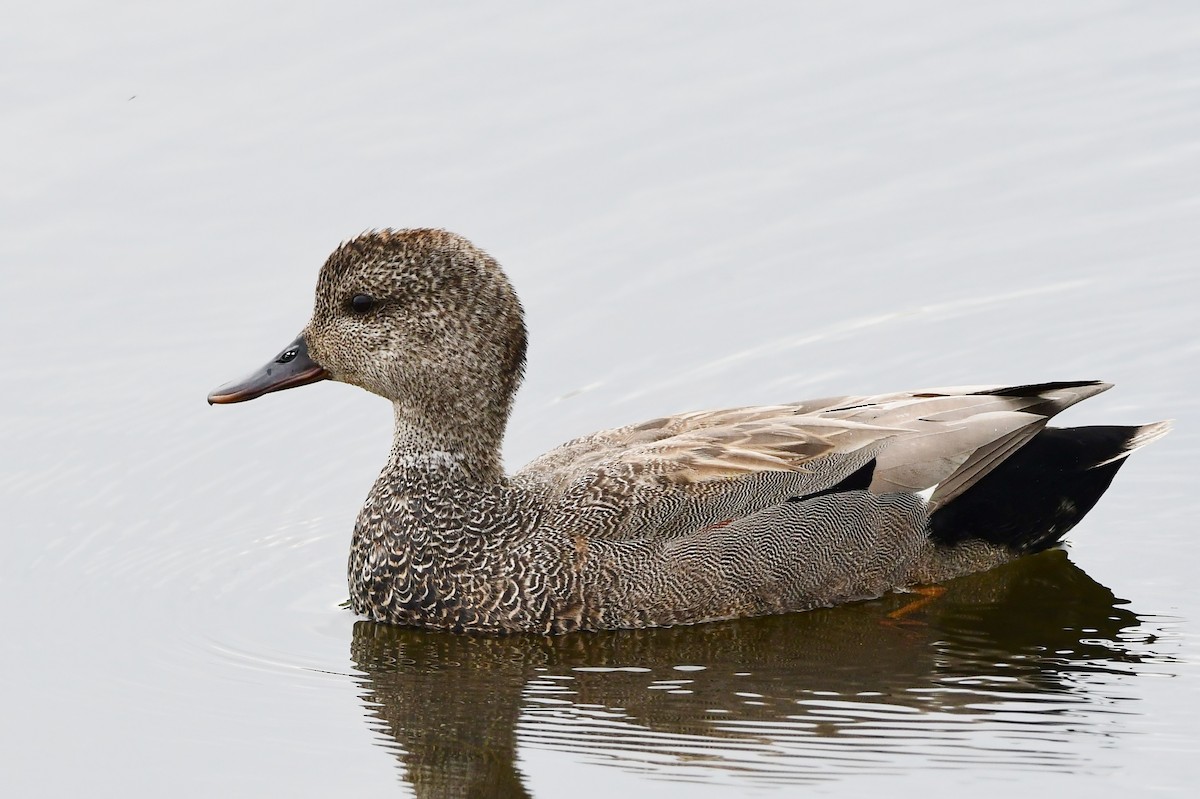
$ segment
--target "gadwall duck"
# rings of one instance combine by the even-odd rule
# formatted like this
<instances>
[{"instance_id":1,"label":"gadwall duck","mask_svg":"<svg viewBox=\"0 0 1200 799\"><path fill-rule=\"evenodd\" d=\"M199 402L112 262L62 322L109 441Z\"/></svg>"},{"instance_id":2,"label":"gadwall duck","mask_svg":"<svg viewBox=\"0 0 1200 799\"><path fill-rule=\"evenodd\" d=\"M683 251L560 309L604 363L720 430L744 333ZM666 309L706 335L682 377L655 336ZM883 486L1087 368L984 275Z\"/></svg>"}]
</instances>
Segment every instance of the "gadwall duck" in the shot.
<instances>
[{"instance_id":1,"label":"gadwall duck","mask_svg":"<svg viewBox=\"0 0 1200 799\"><path fill-rule=\"evenodd\" d=\"M392 452L357 518L347 567L352 608L375 621L456 631L549 633L686 624L823 607L945 581L1052 547L1093 507L1131 451L1165 434L1169 425L1048 428L1047 421L1060 411L1111 386L1095 381L938 389L680 414L584 436L550 451L511 476L501 469L501 442L525 363L526 335L521 304L498 262L466 240L444 230L373 231L341 245L320 269L312 318L299 337L262 370L210 393L209 403L231 403L326 379L354 384L393 402L395 422Z\"/></svg>"}]
</instances>

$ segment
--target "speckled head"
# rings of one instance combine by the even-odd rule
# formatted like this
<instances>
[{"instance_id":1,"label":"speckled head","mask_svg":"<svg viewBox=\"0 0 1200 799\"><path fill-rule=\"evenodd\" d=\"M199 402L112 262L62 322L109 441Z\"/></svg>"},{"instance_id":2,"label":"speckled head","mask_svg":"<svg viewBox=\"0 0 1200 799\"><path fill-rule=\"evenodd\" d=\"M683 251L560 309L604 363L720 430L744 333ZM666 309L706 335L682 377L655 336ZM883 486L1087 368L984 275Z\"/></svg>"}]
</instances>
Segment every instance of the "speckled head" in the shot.
<instances>
[{"instance_id":1,"label":"speckled head","mask_svg":"<svg viewBox=\"0 0 1200 799\"><path fill-rule=\"evenodd\" d=\"M313 316L292 349L300 349L299 365L283 360L293 350L286 350L275 367L281 374L287 367L308 377L264 388L261 370L254 391L244 390L251 380L222 387L210 395L210 402L233 402L325 378L353 384L393 401L396 410L398 447L419 455L422 448L462 456L490 472L498 466L498 451L514 394L520 382L525 362L526 335L521 304L497 261L462 237L441 229L374 230L342 244L325 262L318 279Z\"/></svg>"}]
</instances>

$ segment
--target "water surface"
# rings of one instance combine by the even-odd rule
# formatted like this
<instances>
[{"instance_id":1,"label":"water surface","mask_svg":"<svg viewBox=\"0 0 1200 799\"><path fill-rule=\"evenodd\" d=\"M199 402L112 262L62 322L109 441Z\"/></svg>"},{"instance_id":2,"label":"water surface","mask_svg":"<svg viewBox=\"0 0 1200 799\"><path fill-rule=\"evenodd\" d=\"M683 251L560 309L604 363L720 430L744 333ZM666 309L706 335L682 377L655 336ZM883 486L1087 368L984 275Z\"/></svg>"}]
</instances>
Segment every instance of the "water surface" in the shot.
<instances>
[{"instance_id":1,"label":"water surface","mask_svg":"<svg viewBox=\"0 0 1200 799\"><path fill-rule=\"evenodd\" d=\"M608 5L604 14L582 8L212 3L199 8L54 2L14 10L0 35L1 72L0 332L3 336L0 585L4 669L0 772L13 795L465 795L713 795L792 793L1009 796L1016 792L1185 793L1200 775L1196 494L1200 225L1200 10L1187 3L1012 3L987 9L934 1L908 4ZM582 432L684 410L941 385L1102 378L1119 384L1064 419L1081 425L1179 419L1173 435L1133 457L1101 504L1070 537L1070 547L952 583L944 597L892 622L906 595L826 611L700 627L545 639L454 637L368 625L341 607L350 524L387 450L391 411L377 398L326 383L232 408L207 408L205 392L273 355L306 321L316 270L333 245L367 227L439 225L467 235L504 262L527 307L531 364L505 444L511 467Z\"/></svg>"}]
</instances>

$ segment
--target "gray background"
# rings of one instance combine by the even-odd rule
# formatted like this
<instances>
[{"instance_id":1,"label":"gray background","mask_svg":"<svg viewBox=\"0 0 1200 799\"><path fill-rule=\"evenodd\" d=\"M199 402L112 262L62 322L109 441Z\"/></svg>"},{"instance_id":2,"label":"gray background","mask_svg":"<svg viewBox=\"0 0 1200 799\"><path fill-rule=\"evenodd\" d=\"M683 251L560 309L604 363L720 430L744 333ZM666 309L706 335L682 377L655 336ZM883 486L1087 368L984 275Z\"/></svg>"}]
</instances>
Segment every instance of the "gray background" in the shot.
<instances>
[{"instance_id":1,"label":"gray background","mask_svg":"<svg viewBox=\"0 0 1200 799\"><path fill-rule=\"evenodd\" d=\"M345 610L344 558L352 519L389 446L386 402L328 383L230 409L205 407L205 392L274 355L305 323L318 265L339 241L369 227L443 226L470 237L505 264L528 309L530 366L505 447L511 468L578 433L674 411L936 385L1103 378L1119 387L1071 412L1074 423L1135 423L1177 417L1175 433L1133 459L1095 512L1071 536L1070 560L1139 614L1136 666L1074 686L1074 722L1041 732L981 726L965 769L940 762L928 727L900 724L893 734L910 743L857 766L816 760L820 791L853 796L867 786L903 796L1071 787L1097 795L1179 793L1199 776L1197 639L1195 429L1200 299L1200 7L1193 3L807 3L406 4L51 2L9 8L0 36L0 338L3 342L0 573L0 780L22 795L376 795L411 791L363 704L361 676L348 656L353 618ZM756 779L756 760L815 756L778 724L761 726L742 749L704 741L705 758L656 747L650 732L559 742L527 707L517 730L519 768L532 795L608 796L620 790L682 796L784 790L795 782ZM1038 748L1057 753L1050 765L1010 754Z\"/></svg>"}]
</instances>

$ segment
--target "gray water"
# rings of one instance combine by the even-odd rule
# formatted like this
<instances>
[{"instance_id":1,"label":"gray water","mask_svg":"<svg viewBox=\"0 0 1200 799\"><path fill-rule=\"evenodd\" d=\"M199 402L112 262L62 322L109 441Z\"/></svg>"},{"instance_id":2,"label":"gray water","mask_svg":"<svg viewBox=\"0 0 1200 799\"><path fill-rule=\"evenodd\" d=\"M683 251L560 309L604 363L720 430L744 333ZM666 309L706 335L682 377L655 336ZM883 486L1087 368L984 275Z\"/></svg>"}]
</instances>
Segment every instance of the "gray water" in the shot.
<instances>
[{"instance_id":1,"label":"gray water","mask_svg":"<svg viewBox=\"0 0 1200 799\"><path fill-rule=\"evenodd\" d=\"M1193 3L851 3L533 5L345 3L325 9L286 3L45 3L8 8L0 34L0 301L3 534L0 538L0 782L7 795L465 795L584 796L864 795L1181 794L1200 777L1200 615L1196 407L1200 345L1200 7ZM505 446L511 468L579 433L682 410L943 385L1102 378L1119 384L1064 419L1079 424L1179 420L1173 435L1133 457L1067 548L951 584L946 596L892 625L885 618L905 597L785 617L677 629L544 639L459 638L366 625L341 607L350 524L390 444L387 403L342 385L322 384L231 408L207 408L205 392L274 355L305 323L317 268L337 242L369 227L441 225L470 237L504 263L528 309L530 366Z\"/></svg>"}]
</instances>

